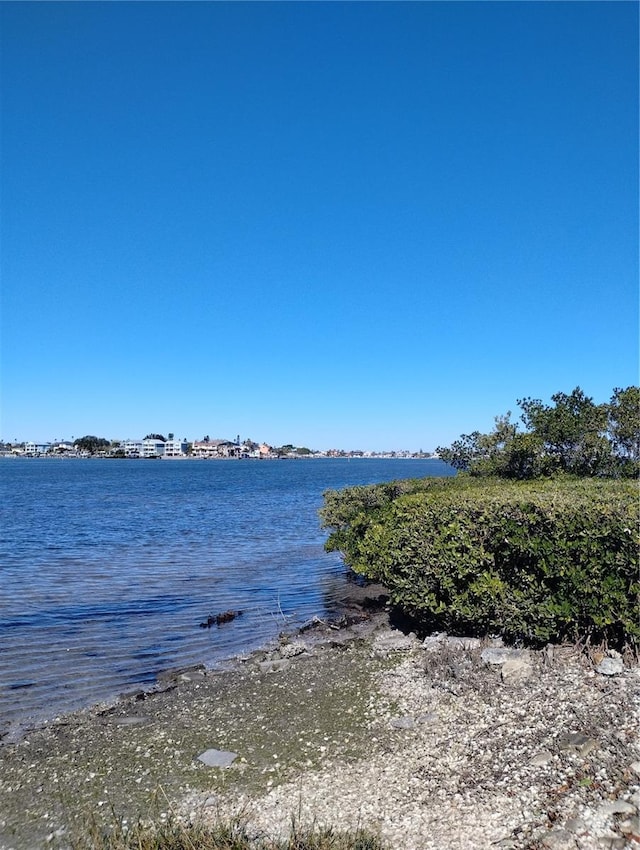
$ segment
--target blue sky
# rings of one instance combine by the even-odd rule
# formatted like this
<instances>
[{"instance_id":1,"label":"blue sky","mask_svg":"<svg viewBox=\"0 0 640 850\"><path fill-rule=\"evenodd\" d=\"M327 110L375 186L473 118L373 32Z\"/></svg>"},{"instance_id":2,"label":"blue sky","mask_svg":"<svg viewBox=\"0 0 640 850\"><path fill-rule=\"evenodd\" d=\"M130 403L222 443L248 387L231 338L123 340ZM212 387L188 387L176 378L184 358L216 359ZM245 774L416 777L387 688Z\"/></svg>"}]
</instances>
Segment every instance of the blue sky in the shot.
<instances>
[{"instance_id":1,"label":"blue sky","mask_svg":"<svg viewBox=\"0 0 640 850\"><path fill-rule=\"evenodd\" d=\"M486 430L524 395L545 399L579 385L598 402L607 400L613 388L638 383L638 12L637 3L4 3L0 5L2 49L2 413L0 436L6 440L80 436L135 437L158 431L189 437L242 437L318 448L431 449L473 429Z\"/></svg>"}]
</instances>

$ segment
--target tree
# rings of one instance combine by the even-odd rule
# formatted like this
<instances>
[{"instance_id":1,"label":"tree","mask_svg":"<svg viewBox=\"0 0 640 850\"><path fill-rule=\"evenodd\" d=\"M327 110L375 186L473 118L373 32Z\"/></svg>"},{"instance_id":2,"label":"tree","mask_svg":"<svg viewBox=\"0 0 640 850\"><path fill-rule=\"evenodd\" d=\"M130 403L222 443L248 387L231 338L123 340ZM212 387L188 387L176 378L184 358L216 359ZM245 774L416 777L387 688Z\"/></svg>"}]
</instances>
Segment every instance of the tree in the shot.
<instances>
[{"instance_id":1,"label":"tree","mask_svg":"<svg viewBox=\"0 0 640 850\"><path fill-rule=\"evenodd\" d=\"M538 437L553 467L561 471L581 475L593 475L603 472L611 453L610 446L605 436L607 427L607 405L597 405L577 386L569 395L561 392L551 396L554 406L544 405L541 401L528 398L517 401L523 411L522 420L526 427Z\"/></svg>"},{"instance_id":2,"label":"tree","mask_svg":"<svg viewBox=\"0 0 640 850\"><path fill-rule=\"evenodd\" d=\"M608 407L608 433L617 462L622 471L632 475L637 475L640 467L640 387L630 386L625 389L615 388Z\"/></svg>"},{"instance_id":3,"label":"tree","mask_svg":"<svg viewBox=\"0 0 640 850\"><path fill-rule=\"evenodd\" d=\"M627 457L636 461L640 460L640 387L631 386L625 389L615 388L611 398L608 411L608 424L610 437L616 453L622 457Z\"/></svg>"},{"instance_id":4,"label":"tree","mask_svg":"<svg viewBox=\"0 0 640 850\"><path fill-rule=\"evenodd\" d=\"M480 443L480 439L483 435L478 431L475 431L470 434L462 434L458 440L454 441L450 447L437 447L436 452L442 460L449 464L459 471L468 471L472 464L481 459L484 455Z\"/></svg>"},{"instance_id":5,"label":"tree","mask_svg":"<svg viewBox=\"0 0 640 850\"><path fill-rule=\"evenodd\" d=\"M155 440L163 442L167 442L166 441L165 437L161 434L149 434L143 439L148 439Z\"/></svg>"},{"instance_id":6,"label":"tree","mask_svg":"<svg viewBox=\"0 0 640 850\"><path fill-rule=\"evenodd\" d=\"M510 421L510 414L496 418L494 430L487 435L476 431L462 436L449 447L436 449L441 458L459 470L475 476L494 476L517 479L528 479L560 472L581 476L598 476L637 475L640 467L640 388L615 389L609 404L596 404L577 386L570 394L557 393L551 397L553 404L547 405L538 399L526 398L517 401L522 411L521 420L527 431L519 432L516 424Z\"/></svg>"},{"instance_id":7,"label":"tree","mask_svg":"<svg viewBox=\"0 0 640 850\"><path fill-rule=\"evenodd\" d=\"M283 457L288 455L294 452L295 447L291 444L286 444L278 448L274 448L275 453L279 457Z\"/></svg>"},{"instance_id":8,"label":"tree","mask_svg":"<svg viewBox=\"0 0 640 850\"><path fill-rule=\"evenodd\" d=\"M91 435L86 435L86 436L76 439L73 445L81 451L90 453L92 455L107 449L111 446L111 441L107 439L98 437Z\"/></svg>"}]
</instances>

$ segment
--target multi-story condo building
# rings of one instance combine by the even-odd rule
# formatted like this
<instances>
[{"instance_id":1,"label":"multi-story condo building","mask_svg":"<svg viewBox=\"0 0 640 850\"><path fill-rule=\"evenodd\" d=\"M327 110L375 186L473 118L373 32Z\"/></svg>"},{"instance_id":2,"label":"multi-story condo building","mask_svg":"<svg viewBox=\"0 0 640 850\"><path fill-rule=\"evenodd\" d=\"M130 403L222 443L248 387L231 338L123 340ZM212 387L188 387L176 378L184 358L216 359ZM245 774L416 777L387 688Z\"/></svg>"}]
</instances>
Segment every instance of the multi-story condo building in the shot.
<instances>
[{"instance_id":1,"label":"multi-story condo building","mask_svg":"<svg viewBox=\"0 0 640 850\"><path fill-rule=\"evenodd\" d=\"M141 456L144 458L151 458L162 457L165 452L165 442L154 438L145 438L142 442L142 451Z\"/></svg>"},{"instance_id":2,"label":"multi-story condo building","mask_svg":"<svg viewBox=\"0 0 640 850\"><path fill-rule=\"evenodd\" d=\"M168 439L164 444L164 457L179 457L187 455L188 443L186 439L179 440L175 439Z\"/></svg>"},{"instance_id":3,"label":"multi-story condo building","mask_svg":"<svg viewBox=\"0 0 640 850\"><path fill-rule=\"evenodd\" d=\"M125 456L126 457L141 457L143 449L143 440L125 440L122 442L122 446Z\"/></svg>"}]
</instances>

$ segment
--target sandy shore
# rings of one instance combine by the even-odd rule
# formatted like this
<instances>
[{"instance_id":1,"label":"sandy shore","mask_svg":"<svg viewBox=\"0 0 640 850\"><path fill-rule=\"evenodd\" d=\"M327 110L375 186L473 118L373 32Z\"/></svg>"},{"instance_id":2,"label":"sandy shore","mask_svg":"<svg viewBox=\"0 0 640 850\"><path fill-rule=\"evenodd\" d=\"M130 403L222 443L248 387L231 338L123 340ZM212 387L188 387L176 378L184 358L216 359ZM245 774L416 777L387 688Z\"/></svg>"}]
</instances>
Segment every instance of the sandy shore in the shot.
<instances>
[{"instance_id":1,"label":"sandy shore","mask_svg":"<svg viewBox=\"0 0 640 850\"><path fill-rule=\"evenodd\" d=\"M291 815L340 827L369 826L391 846L411 850L471 850L475 848L591 848L640 846L639 667L610 656L615 672L597 673L602 657L566 647L488 658L487 645L441 638L425 642L391 628L385 612L368 612L367 590L341 621L287 637L225 670L192 669L165 676L157 688L57 719L0 748L0 847L7 850L67 845L69 837L84 830L88 813L108 824L113 818L158 820L170 816L212 818L242 812L256 832L274 834L289 827ZM210 750L234 754L229 767L210 767L198 757Z\"/></svg>"}]
</instances>

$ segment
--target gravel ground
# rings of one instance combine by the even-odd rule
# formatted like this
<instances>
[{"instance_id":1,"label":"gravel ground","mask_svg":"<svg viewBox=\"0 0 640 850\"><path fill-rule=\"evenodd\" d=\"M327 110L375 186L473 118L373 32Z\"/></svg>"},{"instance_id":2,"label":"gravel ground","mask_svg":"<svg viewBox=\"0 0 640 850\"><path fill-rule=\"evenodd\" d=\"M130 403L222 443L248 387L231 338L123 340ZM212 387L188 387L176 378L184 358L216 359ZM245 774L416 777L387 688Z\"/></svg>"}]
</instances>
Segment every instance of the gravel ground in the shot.
<instances>
[{"instance_id":1,"label":"gravel ground","mask_svg":"<svg viewBox=\"0 0 640 850\"><path fill-rule=\"evenodd\" d=\"M162 820L171 814L208 819L241 812L256 835L288 831L292 818L343 828L365 826L378 832L391 848L406 850L448 850L486 848L581 850L640 847L639 668L613 655L584 654L571 647L554 647L540 653L515 652L499 647L435 636L425 642L391 629L385 614L356 615L291 636L223 671L189 670L165 677L154 692L143 692L56 720L22 735L7 735L0 749L0 849L9 850L67 846L91 816L108 824L113 818ZM231 753L229 767L210 767L198 758L206 751Z\"/></svg>"},{"instance_id":2,"label":"gravel ground","mask_svg":"<svg viewBox=\"0 0 640 850\"><path fill-rule=\"evenodd\" d=\"M406 850L484 850L488 848L628 848L640 846L639 667L625 666L614 656L619 672L608 676L595 671L602 658L567 647L550 647L541 654L500 650L501 663L487 663L483 645L471 640L433 639L425 645L412 637L382 631L372 636L367 649L372 659L385 659L388 667L379 669L367 706L368 743L366 757L346 758L338 740L328 747L322 765L304 771L260 797L231 793L207 800L191 798L191 815L243 812L258 834L286 833L293 815L299 822L346 827L368 826L378 833L391 847Z\"/></svg>"}]
</instances>

